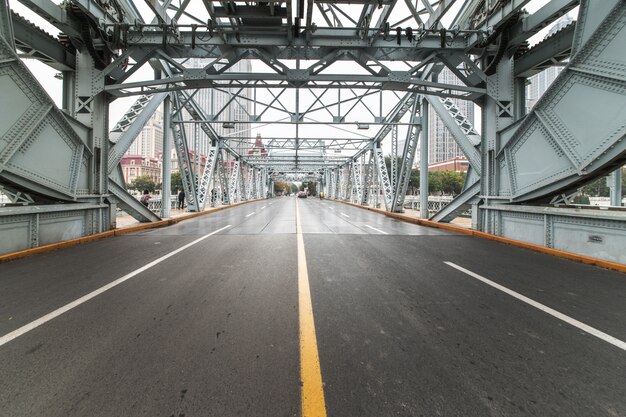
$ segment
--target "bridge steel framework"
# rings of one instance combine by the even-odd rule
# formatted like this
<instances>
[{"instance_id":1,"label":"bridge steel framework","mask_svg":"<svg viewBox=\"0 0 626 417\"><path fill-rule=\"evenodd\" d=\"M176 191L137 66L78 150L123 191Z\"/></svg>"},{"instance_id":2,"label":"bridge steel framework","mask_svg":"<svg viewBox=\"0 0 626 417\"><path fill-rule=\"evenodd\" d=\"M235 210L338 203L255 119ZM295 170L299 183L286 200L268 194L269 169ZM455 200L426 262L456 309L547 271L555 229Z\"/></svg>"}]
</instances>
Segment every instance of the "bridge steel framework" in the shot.
<instances>
[{"instance_id":1,"label":"bridge steel framework","mask_svg":"<svg viewBox=\"0 0 626 417\"><path fill-rule=\"evenodd\" d=\"M626 38L626 2L622 0L552 0L531 14L524 9L530 0L419 0L413 3L390 0L223 1L217 0L176 2L155 0L135 4L130 0L70 0L59 5L49 0L19 0L58 32L55 36L31 23L1 0L0 11L0 190L11 202L0 208L0 254L113 229L118 207L143 222L160 220L126 191L120 161L152 114L166 102L166 136L172 138L190 210L199 211L220 201L225 204L271 195L276 180L316 181L328 196L361 204L382 204L389 211L401 211L420 140L428 140L425 107L438 114L471 165L462 193L430 220L448 222L471 207L473 227L486 232L626 264L626 216L623 211L582 209L571 204L571 197L587 182L616 171L626 160L626 68L622 56ZM286 135L265 138L266 156L238 152L251 138L218 133L217 127L257 127L267 124L285 128ZM527 115L525 108L525 79L552 65L564 67L557 79ZM58 107L21 58L36 59L61 72L63 103ZM203 172L194 171L185 125L194 124L209 137L210 146ZM577 7L577 21L530 48L527 39ZM136 97L136 101L112 129L108 128L110 107L123 97ZM470 100L481 107L480 128L474 127L452 99ZM202 88L229 94L226 102L203 109L196 96ZM462 85L443 84L436 78L445 67L462 80ZM241 60L252 61L253 72L234 71ZM246 120L235 119L228 110L234 106L244 110ZM191 58L204 58L204 68L190 66ZM611 190L619 189L620 174L612 175ZM620 203L615 190L612 202ZM390 153L389 167L384 155Z\"/></svg>"}]
</instances>

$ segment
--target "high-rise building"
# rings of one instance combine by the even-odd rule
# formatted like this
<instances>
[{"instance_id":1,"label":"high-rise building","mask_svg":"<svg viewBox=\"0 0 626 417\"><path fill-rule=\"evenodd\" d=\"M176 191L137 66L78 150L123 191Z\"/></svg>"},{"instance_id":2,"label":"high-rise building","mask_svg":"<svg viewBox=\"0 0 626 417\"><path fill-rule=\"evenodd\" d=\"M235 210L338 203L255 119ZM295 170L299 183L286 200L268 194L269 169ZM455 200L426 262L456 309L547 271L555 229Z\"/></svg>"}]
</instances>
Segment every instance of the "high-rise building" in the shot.
<instances>
[{"instance_id":1,"label":"high-rise building","mask_svg":"<svg viewBox=\"0 0 626 417\"><path fill-rule=\"evenodd\" d=\"M539 99L543 95L558 76L564 67L558 66L552 66L528 78L526 90L526 111L529 112ZM556 23L544 38L545 40L563 28L573 23L573 18L566 15L559 19Z\"/></svg>"},{"instance_id":2,"label":"high-rise building","mask_svg":"<svg viewBox=\"0 0 626 417\"><path fill-rule=\"evenodd\" d=\"M163 118L162 107L159 107L146 124L126 153L126 155L138 155L149 158L155 158L157 154L162 153L163 147Z\"/></svg>"},{"instance_id":3,"label":"high-rise building","mask_svg":"<svg viewBox=\"0 0 626 417\"><path fill-rule=\"evenodd\" d=\"M435 111L429 111L429 150L428 161L430 165L438 162L451 160L463 156L463 154L452 135L445 126ZM454 99L455 104L459 109L472 123L474 119L474 103L468 100ZM446 68L439 73L438 82L456 85L464 85L461 80L452 73L449 69Z\"/></svg>"},{"instance_id":4,"label":"high-rise building","mask_svg":"<svg viewBox=\"0 0 626 417\"><path fill-rule=\"evenodd\" d=\"M250 135L249 117L251 106L249 100L232 100L238 89L227 89L219 90L211 88L205 88L199 90L193 97L208 116L215 117L219 120L236 121L226 129L222 123L213 123L212 126L219 135L230 141L230 145L240 154L245 155L251 146ZM197 149L200 154L206 155L210 146L210 140L198 124L185 124L188 143L190 149ZM242 60L237 63L226 72L251 72L251 64L250 60ZM192 68L203 68L211 62L211 60L200 58L194 58L187 61L186 65ZM246 99L251 97L249 89L245 89L238 94ZM239 124L235 122L243 120L247 123ZM184 113L186 118L190 116ZM230 101L230 105L226 106Z\"/></svg>"}]
</instances>

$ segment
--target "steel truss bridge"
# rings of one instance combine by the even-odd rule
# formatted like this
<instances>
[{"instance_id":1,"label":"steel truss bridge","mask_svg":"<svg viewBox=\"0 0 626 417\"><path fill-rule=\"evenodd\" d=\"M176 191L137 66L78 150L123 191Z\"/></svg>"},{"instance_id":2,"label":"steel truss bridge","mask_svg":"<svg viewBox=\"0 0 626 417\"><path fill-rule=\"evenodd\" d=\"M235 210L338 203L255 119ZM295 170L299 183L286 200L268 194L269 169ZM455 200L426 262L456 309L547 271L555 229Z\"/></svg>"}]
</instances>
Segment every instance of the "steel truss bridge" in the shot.
<instances>
[{"instance_id":1,"label":"steel truss bridge","mask_svg":"<svg viewBox=\"0 0 626 417\"><path fill-rule=\"evenodd\" d=\"M626 158L626 65L622 54L626 39L626 2L618 0L551 0L531 14L525 10L529 0L469 0L461 4L452 0L300 0L296 1L186 0L146 0L140 4L125 0L70 0L57 4L49 0L19 0L58 31L55 37L28 21L3 0L0 4L0 188L15 203L0 209L0 252L9 252L110 230L118 207L144 222L160 220L126 191L120 161L158 106L164 105L164 155L169 155L172 138L191 211L204 211L214 188L231 203L267 196L274 180L315 180L329 197L368 205L373 195L380 196L387 211L401 211L411 170L419 147L422 174L427 172L429 111L438 114L471 165L462 194L431 219L446 222L471 207L477 230L625 263L626 219L623 212L572 209L569 199L580 186L623 165ZM224 128L269 125L286 133L266 138L267 156L237 151L249 138L231 137ZM63 103L60 109L22 61L23 57L37 59L63 74ZM526 78L556 64L564 68L557 79L527 115L525 107ZM186 126L192 124L201 129L212 141L203 172L194 172ZM530 48L528 39L578 6L577 21ZM196 92L203 89L229 93L227 102L208 108L199 104ZM459 109L452 99L471 100L481 108L480 130ZM109 126L109 112L123 96L137 99L117 124ZM464 85L440 83L437 76L447 67ZM252 72L233 70L242 59L252 61ZM235 119L228 110L234 106L244 110L246 120ZM163 176L163 201L169 200L169 175ZM191 58L205 58L204 68L191 66ZM384 154L391 154L390 170L385 164ZM163 160L164 173L170 170L168 157ZM427 176L422 175L421 189L427 189Z\"/></svg>"}]
</instances>

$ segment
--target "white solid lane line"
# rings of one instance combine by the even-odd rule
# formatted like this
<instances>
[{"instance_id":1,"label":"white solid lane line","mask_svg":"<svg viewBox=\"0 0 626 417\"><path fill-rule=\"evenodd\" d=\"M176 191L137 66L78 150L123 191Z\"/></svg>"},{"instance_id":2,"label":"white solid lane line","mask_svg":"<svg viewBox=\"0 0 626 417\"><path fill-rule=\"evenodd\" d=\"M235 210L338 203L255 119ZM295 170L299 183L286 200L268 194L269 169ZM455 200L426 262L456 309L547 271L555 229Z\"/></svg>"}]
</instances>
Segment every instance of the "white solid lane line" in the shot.
<instances>
[{"instance_id":1,"label":"white solid lane line","mask_svg":"<svg viewBox=\"0 0 626 417\"><path fill-rule=\"evenodd\" d=\"M342 212L340 214L344 216L349 218L350 216Z\"/></svg>"},{"instance_id":2,"label":"white solid lane line","mask_svg":"<svg viewBox=\"0 0 626 417\"><path fill-rule=\"evenodd\" d=\"M266 206L262 206L261 209L262 210L266 208Z\"/></svg>"},{"instance_id":3,"label":"white solid lane line","mask_svg":"<svg viewBox=\"0 0 626 417\"><path fill-rule=\"evenodd\" d=\"M366 225L366 227L367 227L382 234L383 234L387 235L388 233L381 230L373 227L369 225Z\"/></svg>"},{"instance_id":4,"label":"white solid lane line","mask_svg":"<svg viewBox=\"0 0 626 417\"><path fill-rule=\"evenodd\" d=\"M26 333L36 328L93 298L143 272L171 257L200 242L232 226L228 225L201 237L151 262L142 267L123 276L102 287L87 294L82 297L39 318L1 337L0 338L0 346L1 346Z\"/></svg>"},{"instance_id":5,"label":"white solid lane line","mask_svg":"<svg viewBox=\"0 0 626 417\"><path fill-rule=\"evenodd\" d=\"M334 210L334 208L329 206L330 209Z\"/></svg>"},{"instance_id":6,"label":"white solid lane line","mask_svg":"<svg viewBox=\"0 0 626 417\"><path fill-rule=\"evenodd\" d=\"M470 276L507 294L536 308L581 330L607 342L623 350L626 350L626 342L616 338L579 321L557 311L514 291L507 288L488 279L453 263L445 260L444 263Z\"/></svg>"},{"instance_id":7,"label":"white solid lane line","mask_svg":"<svg viewBox=\"0 0 626 417\"><path fill-rule=\"evenodd\" d=\"M245 216L248 217L255 214L255 212L252 212L247 215Z\"/></svg>"}]
</instances>

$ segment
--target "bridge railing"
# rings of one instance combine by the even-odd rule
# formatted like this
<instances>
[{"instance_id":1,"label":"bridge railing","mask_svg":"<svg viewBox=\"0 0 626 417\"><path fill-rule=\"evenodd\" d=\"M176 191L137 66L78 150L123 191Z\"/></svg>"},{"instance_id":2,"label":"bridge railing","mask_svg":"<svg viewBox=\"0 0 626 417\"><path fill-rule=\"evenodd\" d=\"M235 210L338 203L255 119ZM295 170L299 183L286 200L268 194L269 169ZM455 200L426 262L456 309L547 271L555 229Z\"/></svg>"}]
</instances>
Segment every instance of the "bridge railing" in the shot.
<instances>
[{"instance_id":1,"label":"bridge railing","mask_svg":"<svg viewBox=\"0 0 626 417\"><path fill-rule=\"evenodd\" d=\"M161 196L154 196L149 200L148 205L148 209L155 213L155 214L159 214L161 211L163 206ZM177 196L172 196L170 199L170 209L176 209L177 205Z\"/></svg>"},{"instance_id":2,"label":"bridge railing","mask_svg":"<svg viewBox=\"0 0 626 417\"><path fill-rule=\"evenodd\" d=\"M429 213L433 213L437 212L442 209L446 206L453 200L454 196L428 196L428 209ZM406 196L403 208L419 211L421 211L420 196Z\"/></svg>"}]
</instances>

